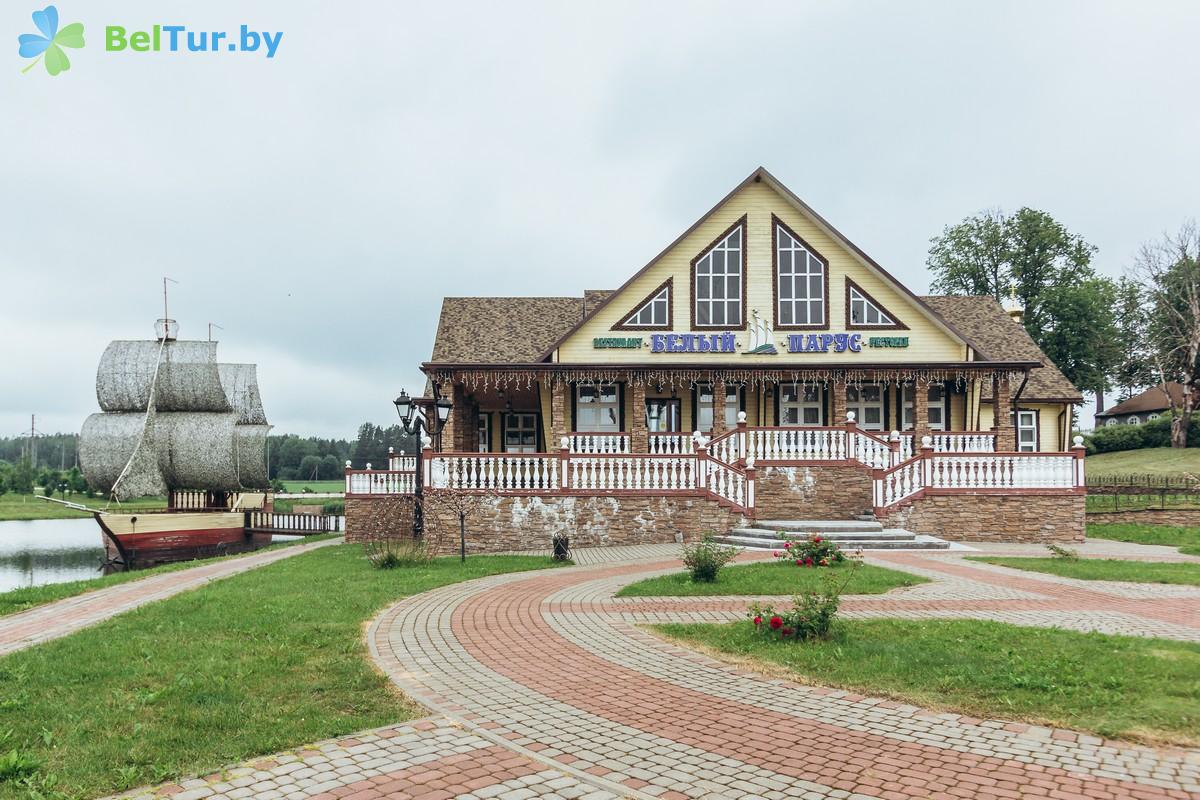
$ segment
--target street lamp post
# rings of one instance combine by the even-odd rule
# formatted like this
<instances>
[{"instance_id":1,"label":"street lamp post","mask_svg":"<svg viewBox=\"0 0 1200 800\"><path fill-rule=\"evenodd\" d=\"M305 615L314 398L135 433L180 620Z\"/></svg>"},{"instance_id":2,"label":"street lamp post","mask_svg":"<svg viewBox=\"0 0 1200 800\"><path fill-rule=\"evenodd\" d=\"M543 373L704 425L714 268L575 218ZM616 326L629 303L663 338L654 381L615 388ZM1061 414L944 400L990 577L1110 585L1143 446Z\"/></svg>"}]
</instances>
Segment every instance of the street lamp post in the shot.
<instances>
[{"instance_id":1,"label":"street lamp post","mask_svg":"<svg viewBox=\"0 0 1200 800\"><path fill-rule=\"evenodd\" d=\"M431 438L440 434L447 424L452 406L452 402L449 398L441 397L435 386L434 417L430 420L426 409L419 409L404 389L394 401L395 406L401 422L401 426L406 435L416 435L418 439L415 478L415 494L413 528L414 538L423 535L423 513L422 502L424 485L423 440L423 432Z\"/></svg>"}]
</instances>

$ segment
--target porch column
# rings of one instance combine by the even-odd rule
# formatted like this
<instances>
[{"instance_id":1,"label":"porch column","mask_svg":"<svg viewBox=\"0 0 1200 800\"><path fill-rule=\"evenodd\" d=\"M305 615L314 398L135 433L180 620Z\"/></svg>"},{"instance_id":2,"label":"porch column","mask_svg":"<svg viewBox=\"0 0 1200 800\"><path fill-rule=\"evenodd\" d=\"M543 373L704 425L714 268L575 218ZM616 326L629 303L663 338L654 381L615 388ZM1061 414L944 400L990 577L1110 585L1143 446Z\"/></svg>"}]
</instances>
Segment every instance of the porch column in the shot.
<instances>
[{"instance_id":1,"label":"porch column","mask_svg":"<svg viewBox=\"0 0 1200 800\"><path fill-rule=\"evenodd\" d=\"M548 434L547 451L556 452L560 447L562 437L568 436L570 432L569 410L571 401L571 386L565 381L560 380L552 384L551 390L551 415Z\"/></svg>"},{"instance_id":2,"label":"porch column","mask_svg":"<svg viewBox=\"0 0 1200 800\"><path fill-rule=\"evenodd\" d=\"M929 385L926 381L918 379L913 383L913 393L914 407L913 411L914 435L914 446L919 446L921 441L924 436L930 435L930 431L928 415L928 393Z\"/></svg>"},{"instance_id":3,"label":"porch column","mask_svg":"<svg viewBox=\"0 0 1200 800\"><path fill-rule=\"evenodd\" d=\"M440 389L442 395L450 398L453 404L448 417L446 424L441 433L439 446L440 452L460 452L466 450L466 432L469 425L469 419L465 394L461 386L446 382ZM434 413L434 409L430 407L430 413Z\"/></svg>"},{"instance_id":4,"label":"porch column","mask_svg":"<svg viewBox=\"0 0 1200 800\"><path fill-rule=\"evenodd\" d=\"M712 381L713 403L713 422L710 436L714 438L728 432L725 414L725 401L726 385L723 379Z\"/></svg>"},{"instance_id":5,"label":"porch column","mask_svg":"<svg viewBox=\"0 0 1200 800\"><path fill-rule=\"evenodd\" d=\"M847 407L846 388L846 383L843 381L835 381L830 385L831 399L831 419L826 422L827 425L840 425L846 422Z\"/></svg>"},{"instance_id":6,"label":"porch column","mask_svg":"<svg viewBox=\"0 0 1200 800\"><path fill-rule=\"evenodd\" d=\"M649 453L648 432L646 421L646 388L644 383L631 383L629 385L632 401L627 421L627 425L631 438L630 444L632 453Z\"/></svg>"},{"instance_id":7,"label":"porch column","mask_svg":"<svg viewBox=\"0 0 1200 800\"><path fill-rule=\"evenodd\" d=\"M994 376L992 386L993 408L993 430L996 434L996 451L1010 452L1016 450L1016 436L1013 417L1009 414L1012 410L1012 398L1010 385L1007 375L1002 377Z\"/></svg>"}]
</instances>

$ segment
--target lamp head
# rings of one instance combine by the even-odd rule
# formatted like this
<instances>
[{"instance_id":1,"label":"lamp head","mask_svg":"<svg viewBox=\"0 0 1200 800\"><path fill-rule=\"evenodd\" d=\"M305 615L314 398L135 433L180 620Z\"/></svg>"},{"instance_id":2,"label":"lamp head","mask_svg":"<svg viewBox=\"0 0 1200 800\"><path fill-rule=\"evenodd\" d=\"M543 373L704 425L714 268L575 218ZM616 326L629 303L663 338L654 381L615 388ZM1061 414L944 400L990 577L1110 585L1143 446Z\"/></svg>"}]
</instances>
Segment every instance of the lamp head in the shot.
<instances>
[{"instance_id":1,"label":"lamp head","mask_svg":"<svg viewBox=\"0 0 1200 800\"><path fill-rule=\"evenodd\" d=\"M453 401L449 397L442 396L437 399L435 403L437 418L440 424L444 425L448 420Z\"/></svg>"},{"instance_id":2,"label":"lamp head","mask_svg":"<svg viewBox=\"0 0 1200 800\"><path fill-rule=\"evenodd\" d=\"M399 417L407 424L411 422L413 410L412 399L403 389L401 393L394 401Z\"/></svg>"}]
</instances>

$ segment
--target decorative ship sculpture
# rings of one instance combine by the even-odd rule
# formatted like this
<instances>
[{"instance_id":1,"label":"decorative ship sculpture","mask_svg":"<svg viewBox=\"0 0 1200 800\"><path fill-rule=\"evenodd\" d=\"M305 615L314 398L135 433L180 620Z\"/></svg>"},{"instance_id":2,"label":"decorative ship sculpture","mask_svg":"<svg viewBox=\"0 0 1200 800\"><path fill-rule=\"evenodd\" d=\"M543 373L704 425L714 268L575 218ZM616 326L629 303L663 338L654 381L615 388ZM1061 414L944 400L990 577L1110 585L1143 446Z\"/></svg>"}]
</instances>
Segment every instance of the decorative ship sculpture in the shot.
<instances>
[{"instance_id":1,"label":"decorative ship sculpture","mask_svg":"<svg viewBox=\"0 0 1200 800\"><path fill-rule=\"evenodd\" d=\"M262 407L254 364L220 364L216 358L217 342L178 340L176 322L161 318L156 325L157 340L111 341L100 360L96 383L97 399L102 412L90 415L83 424L79 447L80 465L90 485L118 502L147 495L167 496L167 510L132 513L93 511L103 533L110 564L120 569L255 549L270 542L272 536L251 523L252 511L272 511L265 454L269 426Z\"/></svg>"}]
</instances>

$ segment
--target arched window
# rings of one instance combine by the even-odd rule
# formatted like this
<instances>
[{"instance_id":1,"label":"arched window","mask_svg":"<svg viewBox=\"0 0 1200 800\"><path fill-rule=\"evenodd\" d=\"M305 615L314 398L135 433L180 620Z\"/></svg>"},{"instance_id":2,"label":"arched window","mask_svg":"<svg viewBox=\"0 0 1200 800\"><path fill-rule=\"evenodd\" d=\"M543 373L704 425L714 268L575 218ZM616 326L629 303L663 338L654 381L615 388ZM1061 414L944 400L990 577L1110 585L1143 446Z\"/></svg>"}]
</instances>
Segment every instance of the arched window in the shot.
<instances>
[{"instance_id":1,"label":"arched window","mask_svg":"<svg viewBox=\"0 0 1200 800\"><path fill-rule=\"evenodd\" d=\"M1107 428L1107 426L1113 426L1119 424L1119 420L1109 417L1104 424Z\"/></svg>"},{"instance_id":2,"label":"arched window","mask_svg":"<svg viewBox=\"0 0 1200 800\"><path fill-rule=\"evenodd\" d=\"M1148 416L1148 421L1152 421L1158 419L1160 415L1156 413L1153 413Z\"/></svg>"},{"instance_id":3,"label":"arched window","mask_svg":"<svg viewBox=\"0 0 1200 800\"><path fill-rule=\"evenodd\" d=\"M1140 418L1136 415L1131 415L1126 419L1126 424L1132 425L1136 425L1141 423Z\"/></svg>"}]
</instances>

